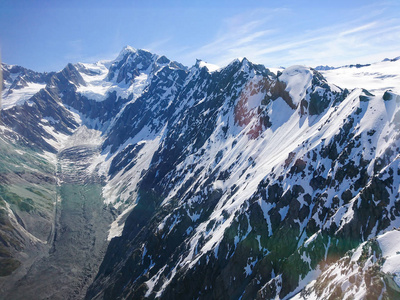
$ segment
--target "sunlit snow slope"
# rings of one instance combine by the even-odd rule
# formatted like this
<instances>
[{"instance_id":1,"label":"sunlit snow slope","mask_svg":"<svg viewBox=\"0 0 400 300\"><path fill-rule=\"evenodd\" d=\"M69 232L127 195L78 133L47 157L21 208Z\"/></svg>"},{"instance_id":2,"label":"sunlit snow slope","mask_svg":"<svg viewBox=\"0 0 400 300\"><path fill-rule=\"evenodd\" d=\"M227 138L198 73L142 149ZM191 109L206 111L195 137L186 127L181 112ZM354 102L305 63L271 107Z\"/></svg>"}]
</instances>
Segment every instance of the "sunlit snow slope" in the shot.
<instances>
[{"instance_id":1,"label":"sunlit snow slope","mask_svg":"<svg viewBox=\"0 0 400 300\"><path fill-rule=\"evenodd\" d=\"M400 57L392 60L387 59L381 62L364 65L351 65L324 71L321 72L327 80L343 88L353 89L354 88L364 88L373 93L380 93L390 89L400 94L399 86L400 78L399 69L400 71Z\"/></svg>"}]
</instances>

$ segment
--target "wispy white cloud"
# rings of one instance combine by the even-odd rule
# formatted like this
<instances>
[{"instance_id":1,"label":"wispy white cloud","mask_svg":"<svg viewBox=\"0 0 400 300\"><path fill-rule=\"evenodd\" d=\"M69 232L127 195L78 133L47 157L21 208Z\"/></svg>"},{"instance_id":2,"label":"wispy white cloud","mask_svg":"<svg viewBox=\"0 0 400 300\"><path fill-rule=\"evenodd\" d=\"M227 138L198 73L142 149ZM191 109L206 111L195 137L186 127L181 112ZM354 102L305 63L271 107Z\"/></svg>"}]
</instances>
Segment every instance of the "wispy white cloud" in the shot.
<instances>
[{"instance_id":1,"label":"wispy white cloud","mask_svg":"<svg viewBox=\"0 0 400 300\"><path fill-rule=\"evenodd\" d=\"M162 51L163 47L164 47L169 44L172 40L172 37L165 37L167 38L156 40L154 41L149 44L148 44L144 47L143 48L150 51L155 52L157 52Z\"/></svg>"},{"instance_id":2,"label":"wispy white cloud","mask_svg":"<svg viewBox=\"0 0 400 300\"><path fill-rule=\"evenodd\" d=\"M222 25L215 37L212 41L201 46L191 51L186 51L183 55L183 59L192 58L198 58L209 57L215 60L219 63L224 63L231 58L235 58L239 54L243 53L248 50L253 45L257 45L260 41L264 40L269 36L276 34L276 30L269 26L268 23L272 19L271 15L276 15L280 11L285 11L282 9L277 10L261 10L248 12L223 20Z\"/></svg>"},{"instance_id":3,"label":"wispy white cloud","mask_svg":"<svg viewBox=\"0 0 400 300\"><path fill-rule=\"evenodd\" d=\"M280 65L303 64L314 66L320 64L342 65L349 63L362 63L369 59L381 59L385 56L389 56L396 52L400 55L400 18L390 14L390 2L383 5L376 4L371 11L371 6L355 9L353 16L345 20L338 18L337 22L319 28L315 25L307 27L300 23L302 31L293 30L296 25L293 18L297 13L286 8L272 10L254 11L241 14L225 20L214 39L197 48L184 54L184 59L203 58L209 62L221 65L225 65L237 57L245 56L257 63L261 63L272 67ZM295 24L291 27L286 24L291 22Z\"/></svg>"},{"instance_id":4,"label":"wispy white cloud","mask_svg":"<svg viewBox=\"0 0 400 300\"><path fill-rule=\"evenodd\" d=\"M354 28L344 31L339 34L340 36L344 36L356 33L370 29L371 29L377 26L377 22L370 22L370 23Z\"/></svg>"}]
</instances>

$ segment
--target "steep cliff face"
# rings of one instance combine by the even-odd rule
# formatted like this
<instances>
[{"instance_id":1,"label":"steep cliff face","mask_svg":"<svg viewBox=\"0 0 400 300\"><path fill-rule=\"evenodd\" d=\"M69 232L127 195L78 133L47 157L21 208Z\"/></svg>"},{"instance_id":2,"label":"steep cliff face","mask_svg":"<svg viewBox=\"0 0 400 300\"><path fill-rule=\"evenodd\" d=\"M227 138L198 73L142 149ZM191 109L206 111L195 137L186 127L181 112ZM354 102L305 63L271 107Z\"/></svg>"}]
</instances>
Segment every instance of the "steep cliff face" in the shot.
<instances>
[{"instance_id":1,"label":"steep cliff face","mask_svg":"<svg viewBox=\"0 0 400 300\"><path fill-rule=\"evenodd\" d=\"M69 284L63 293L47 293L53 281L37 292L43 296L63 297L73 290L76 298L101 299L179 298L188 299L260 299L300 297L320 297L331 293L341 298L354 296L356 282L365 292L362 297L375 290L387 295L398 294L396 271L374 262L374 280L349 282L339 295L339 286L345 281L338 279L331 288L327 281L352 253L364 245L375 245L375 237L400 225L399 187L400 179L399 161L400 97L396 91L375 90L373 94L366 89L343 89L328 82L318 71L301 66L293 66L275 74L242 58L217 71L199 60L189 69L164 57L126 47L115 61L92 64L71 64L59 73L44 75L46 86L30 97L2 111L3 132L17 136L25 146L59 170L50 176L58 184L54 193L61 198L58 215L47 212L49 220L55 220L55 236L50 239L54 253L45 258L47 265L31 269L21 282L20 298L35 284L35 274L46 271L47 266L63 261L58 274L62 277L68 267L82 260L86 250L95 251L90 268L76 271L76 278L86 278L84 286L77 286L72 276L67 276ZM66 243L78 243L81 254L74 260L61 260L62 255L73 255ZM98 213L89 216L85 212L72 225L67 216L76 216L86 204ZM363 260L350 258L357 266L365 269ZM80 241L94 238L94 249ZM7 139L7 147L15 146L15 140ZM21 207L6 205L18 214ZM64 232L82 232L72 238ZM90 186L89 190L82 189L77 182ZM315 278L315 283L298 293ZM391 252L375 258L393 256Z\"/></svg>"},{"instance_id":2,"label":"steep cliff face","mask_svg":"<svg viewBox=\"0 0 400 300\"><path fill-rule=\"evenodd\" d=\"M395 117L398 107L396 97L375 96L362 89L347 91L328 84L318 72L302 67L291 67L277 77L245 61L233 63L217 73L204 74L220 83L226 78L227 86L216 85L216 89L206 89L202 80L196 79L202 88L194 87L189 99L193 101L176 124L168 125L168 134L155 154L149 169L139 186L139 201L127 220L122 236L113 240L88 297L155 298L239 298L243 299L289 297L299 291L301 286L331 263L378 232L398 225L397 194L397 152L398 142ZM186 98L180 97L180 102L185 103Z\"/></svg>"}]
</instances>

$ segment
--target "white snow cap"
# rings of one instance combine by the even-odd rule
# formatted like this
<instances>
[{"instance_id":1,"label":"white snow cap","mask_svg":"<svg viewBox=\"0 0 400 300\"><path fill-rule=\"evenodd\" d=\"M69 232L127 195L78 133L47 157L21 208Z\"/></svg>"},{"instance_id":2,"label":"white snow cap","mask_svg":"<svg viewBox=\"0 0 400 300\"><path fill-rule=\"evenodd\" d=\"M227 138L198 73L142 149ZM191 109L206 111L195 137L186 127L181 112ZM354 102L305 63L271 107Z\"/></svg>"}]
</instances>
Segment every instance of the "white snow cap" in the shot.
<instances>
[{"instance_id":1,"label":"white snow cap","mask_svg":"<svg viewBox=\"0 0 400 300\"><path fill-rule=\"evenodd\" d=\"M286 91L288 91L295 105L297 105L300 100L304 98L307 88L311 86L313 75L311 70L307 67L299 65L294 65L283 70L281 75L279 76L279 80L284 82L287 84Z\"/></svg>"},{"instance_id":2,"label":"white snow cap","mask_svg":"<svg viewBox=\"0 0 400 300\"><path fill-rule=\"evenodd\" d=\"M119 54L116 59L116 61L121 60L126 54L131 53L136 53L137 51L138 50L128 45L124 47Z\"/></svg>"},{"instance_id":3,"label":"white snow cap","mask_svg":"<svg viewBox=\"0 0 400 300\"><path fill-rule=\"evenodd\" d=\"M196 65L198 65L200 69L201 68L205 67L207 68L209 72L213 72L218 70L222 68L217 65L211 64L198 59L196 62Z\"/></svg>"}]
</instances>

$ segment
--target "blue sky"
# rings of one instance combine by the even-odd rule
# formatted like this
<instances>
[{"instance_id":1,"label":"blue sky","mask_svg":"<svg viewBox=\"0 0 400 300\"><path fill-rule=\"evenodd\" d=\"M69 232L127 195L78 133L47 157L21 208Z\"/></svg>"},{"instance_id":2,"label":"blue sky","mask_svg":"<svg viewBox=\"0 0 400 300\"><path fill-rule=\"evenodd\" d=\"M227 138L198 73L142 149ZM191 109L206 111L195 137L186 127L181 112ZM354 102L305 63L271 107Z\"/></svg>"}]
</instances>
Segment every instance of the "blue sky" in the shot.
<instances>
[{"instance_id":1,"label":"blue sky","mask_svg":"<svg viewBox=\"0 0 400 300\"><path fill-rule=\"evenodd\" d=\"M272 1L234 0L226 1L194 0L100 1L88 0L84 1L14 0L0 0L0 44L2 59L5 63L21 65L39 71L56 71L61 69L69 62L94 62L101 59L114 59L125 45L150 50L191 67L197 58L222 66L239 57L246 57L253 62L263 64L268 67L289 66L295 64L314 66L325 64L337 66L353 63L365 63L379 61L386 57L400 57L400 1L341 0L337 1L290 0Z\"/></svg>"}]
</instances>

